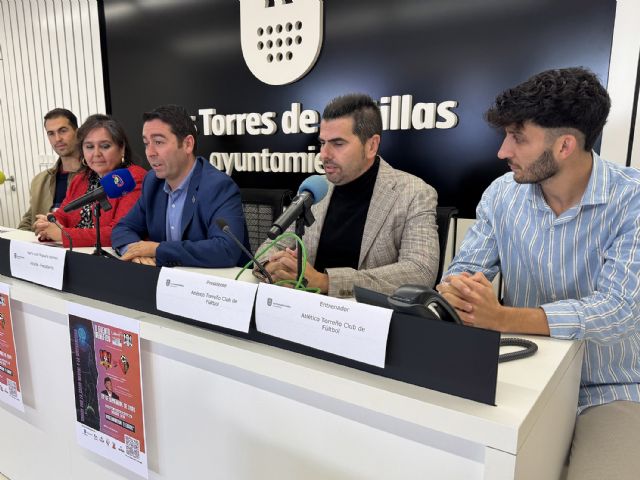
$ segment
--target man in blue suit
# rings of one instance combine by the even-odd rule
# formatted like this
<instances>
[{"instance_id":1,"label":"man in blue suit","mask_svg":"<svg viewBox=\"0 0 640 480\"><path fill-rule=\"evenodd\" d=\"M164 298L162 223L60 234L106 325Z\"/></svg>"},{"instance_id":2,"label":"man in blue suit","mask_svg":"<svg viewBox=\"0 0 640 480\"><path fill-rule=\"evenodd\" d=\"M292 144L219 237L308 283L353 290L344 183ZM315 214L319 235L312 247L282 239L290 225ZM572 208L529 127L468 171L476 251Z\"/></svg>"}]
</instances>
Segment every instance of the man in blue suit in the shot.
<instances>
[{"instance_id":1,"label":"man in blue suit","mask_svg":"<svg viewBox=\"0 0 640 480\"><path fill-rule=\"evenodd\" d=\"M240 248L216 225L216 220L224 219L232 231L246 246L248 239L239 188L228 176L215 168L204 158L195 156L197 131L185 108L175 105L165 105L143 115L143 139L147 158L153 170L144 179L141 197L133 208L112 230L112 245L122 256L122 260L151 265L166 266L185 266L217 268L234 266L244 259Z\"/></svg>"}]
</instances>

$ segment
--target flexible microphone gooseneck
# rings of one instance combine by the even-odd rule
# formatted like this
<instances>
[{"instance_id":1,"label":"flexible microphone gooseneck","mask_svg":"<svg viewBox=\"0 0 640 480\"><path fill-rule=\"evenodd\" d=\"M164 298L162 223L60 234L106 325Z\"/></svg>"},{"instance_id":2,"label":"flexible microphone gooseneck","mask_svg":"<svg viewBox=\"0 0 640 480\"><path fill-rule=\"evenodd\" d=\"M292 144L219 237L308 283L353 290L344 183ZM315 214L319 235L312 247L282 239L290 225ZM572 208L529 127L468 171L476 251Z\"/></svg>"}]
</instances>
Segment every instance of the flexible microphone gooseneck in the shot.
<instances>
[{"instance_id":1,"label":"flexible microphone gooseneck","mask_svg":"<svg viewBox=\"0 0 640 480\"><path fill-rule=\"evenodd\" d=\"M69 233L65 231L63 227L59 224L55 216L51 213L49 213L46 218L49 222L54 224L55 225L61 230L62 234L66 237L69 242L70 247L68 251L73 251L73 245L71 237Z\"/></svg>"},{"instance_id":2,"label":"flexible microphone gooseneck","mask_svg":"<svg viewBox=\"0 0 640 480\"><path fill-rule=\"evenodd\" d=\"M217 218L216 223L220 229L236 243L247 256L251 259L254 264L258 269L264 276L268 281L268 283L272 284L274 283L273 279L269 273L264 267L244 245L239 240L233 233L227 223L223 218Z\"/></svg>"}]
</instances>

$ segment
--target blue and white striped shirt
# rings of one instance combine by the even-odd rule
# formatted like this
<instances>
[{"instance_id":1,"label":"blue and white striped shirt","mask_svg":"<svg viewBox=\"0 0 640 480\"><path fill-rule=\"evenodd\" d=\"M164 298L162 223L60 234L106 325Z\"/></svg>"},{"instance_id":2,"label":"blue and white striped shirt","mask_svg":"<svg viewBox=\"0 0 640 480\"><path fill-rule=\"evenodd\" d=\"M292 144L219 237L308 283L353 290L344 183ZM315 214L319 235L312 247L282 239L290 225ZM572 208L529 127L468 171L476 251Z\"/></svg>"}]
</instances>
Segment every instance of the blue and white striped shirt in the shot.
<instances>
[{"instance_id":1,"label":"blue and white striped shirt","mask_svg":"<svg viewBox=\"0 0 640 480\"><path fill-rule=\"evenodd\" d=\"M495 180L484 193L477 209L477 221L467 234L447 274L482 271L490 280L501 270L504 281L504 304L517 307L542 307L546 314L552 337L563 339L584 339L586 347L578 409L619 400L640 401L640 172L635 169L622 167L601 159L594 151L592 173L587 187L580 203L557 216L546 203L539 184L516 184L511 172Z\"/></svg>"}]
</instances>

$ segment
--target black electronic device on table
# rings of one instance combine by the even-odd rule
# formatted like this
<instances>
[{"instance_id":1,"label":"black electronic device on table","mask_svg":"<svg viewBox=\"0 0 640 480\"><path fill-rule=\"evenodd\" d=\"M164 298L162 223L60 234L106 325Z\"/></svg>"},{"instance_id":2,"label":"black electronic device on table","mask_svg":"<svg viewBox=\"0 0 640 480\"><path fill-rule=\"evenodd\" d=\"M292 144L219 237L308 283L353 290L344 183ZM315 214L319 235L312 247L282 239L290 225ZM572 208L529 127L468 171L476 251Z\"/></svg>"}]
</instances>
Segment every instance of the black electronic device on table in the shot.
<instances>
[{"instance_id":1,"label":"black electronic device on table","mask_svg":"<svg viewBox=\"0 0 640 480\"><path fill-rule=\"evenodd\" d=\"M439 320L461 324L462 322L458 315L449 303L436 291L428 287L418 285L409 284L399 287L387 300L389 305L396 311L427 318L434 317Z\"/></svg>"},{"instance_id":2,"label":"black electronic device on table","mask_svg":"<svg viewBox=\"0 0 640 480\"><path fill-rule=\"evenodd\" d=\"M384 308L389 308L397 312L432 320L440 320L457 324L462 324L461 320L451 305L436 291L428 287L410 284L401 286L390 296L358 286L354 286L354 296L359 303L364 303Z\"/></svg>"},{"instance_id":3,"label":"black electronic device on table","mask_svg":"<svg viewBox=\"0 0 640 480\"><path fill-rule=\"evenodd\" d=\"M431 320L437 320L454 323L462 326L463 323L453 307L436 291L428 287L420 285L408 284L399 287L393 294L389 296L360 287L354 285L354 294L357 301L385 308L390 308L397 312ZM514 337L500 339L500 346L511 346L520 347L524 349L499 355L498 362L501 363L534 355L538 348L537 344L529 340Z\"/></svg>"}]
</instances>

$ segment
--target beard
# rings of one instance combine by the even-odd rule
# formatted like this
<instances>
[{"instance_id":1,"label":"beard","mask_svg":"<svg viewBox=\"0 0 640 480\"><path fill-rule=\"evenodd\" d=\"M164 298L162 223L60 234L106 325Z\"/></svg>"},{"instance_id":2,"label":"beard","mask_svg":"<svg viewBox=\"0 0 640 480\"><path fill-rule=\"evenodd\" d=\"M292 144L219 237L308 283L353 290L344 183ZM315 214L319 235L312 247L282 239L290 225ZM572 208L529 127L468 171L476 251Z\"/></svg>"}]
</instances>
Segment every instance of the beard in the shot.
<instances>
[{"instance_id":1,"label":"beard","mask_svg":"<svg viewBox=\"0 0 640 480\"><path fill-rule=\"evenodd\" d=\"M327 180L337 186L341 186L349 183L358 178L368 170L372 166L367 161L364 149L363 147L358 157L346 159L344 159L339 163L337 163L332 160L323 161L323 167L328 166L336 168L337 170L330 174L326 174Z\"/></svg>"},{"instance_id":2,"label":"beard","mask_svg":"<svg viewBox=\"0 0 640 480\"><path fill-rule=\"evenodd\" d=\"M514 172L514 181L521 184L525 184L540 183L554 176L558 172L559 167L553 156L552 150L545 150L531 165L519 172Z\"/></svg>"}]
</instances>

